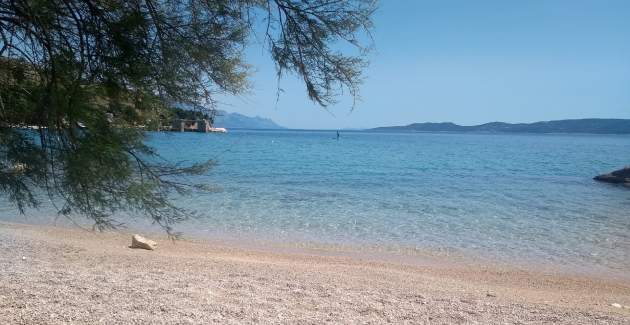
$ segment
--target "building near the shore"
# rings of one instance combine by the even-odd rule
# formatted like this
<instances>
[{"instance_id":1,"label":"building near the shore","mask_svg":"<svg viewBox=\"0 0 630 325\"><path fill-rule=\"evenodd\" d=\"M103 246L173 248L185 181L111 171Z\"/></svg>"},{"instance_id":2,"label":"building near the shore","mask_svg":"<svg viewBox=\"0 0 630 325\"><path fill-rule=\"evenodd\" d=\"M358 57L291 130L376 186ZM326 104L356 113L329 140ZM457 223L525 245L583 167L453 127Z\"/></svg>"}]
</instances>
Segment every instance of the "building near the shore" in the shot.
<instances>
[{"instance_id":1,"label":"building near the shore","mask_svg":"<svg viewBox=\"0 0 630 325\"><path fill-rule=\"evenodd\" d=\"M183 119L174 119L171 126L171 131L188 132L205 132L203 133L212 132L220 132L224 133L228 131L224 128L217 128L213 127L212 123L206 119L195 120Z\"/></svg>"}]
</instances>

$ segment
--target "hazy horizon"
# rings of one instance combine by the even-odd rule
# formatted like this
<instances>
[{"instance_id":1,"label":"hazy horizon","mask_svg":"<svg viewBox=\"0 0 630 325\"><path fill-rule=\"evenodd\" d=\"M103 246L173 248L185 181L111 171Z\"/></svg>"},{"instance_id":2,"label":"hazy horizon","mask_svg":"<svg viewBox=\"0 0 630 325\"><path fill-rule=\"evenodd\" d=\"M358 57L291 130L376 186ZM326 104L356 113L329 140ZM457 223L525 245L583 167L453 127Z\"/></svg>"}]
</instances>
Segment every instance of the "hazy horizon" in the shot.
<instances>
[{"instance_id":1,"label":"hazy horizon","mask_svg":"<svg viewBox=\"0 0 630 325\"><path fill-rule=\"evenodd\" d=\"M460 126L476 126L493 123L525 124L528 124L542 122L562 121L575 120L589 120L593 119L604 120L630 120L630 118L583 118L571 119L543 120L527 122L519 122L491 121L483 122L476 124L461 124L450 121L416 121L403 124L395 125L383 125L372 127L365 128L355 127L329 128L296 128L288 127L281 125L275 121L269 118L264 116L254 115L249 116L245 115L246 117L251 118L255 118L266 119L270 120L279 126L285 129L290 130L307 130L318 131L345 130L350 131L357 130L357 131L373 129L373 128L388 127L407 126L413 124L420 124L429 123L436 124L449 123L453 123ZM229 112L231 113L235 113L242 114L237 112Z\"/></svg>"},{"instance_id":2,"label":"hazy horizon","mask_svg":"<svg viewBox=\"0 0 630 325\"><path fill-rule=\"evenodd\" d=\"M626 13L630 12L630 3L623 1L556 1L505 2L497 1L389 2L382 2L374 17L375 25L374 33L375 49L370 55L371 63L365 74L365 82L361 89L361 99L352 111L352 101L344 97L340 103L325 110L308 101L303 85L295 77L287 76L280 83L282 91L277 102L275 67L261 47L251 46L246 54L255 71L252 76L252 92L237 98L222 98L221 110L268 118L287 128L308 129L359 129L424 122L451 122L462 125L474 125L497 121L512 123L527 123L550 120L590 118L630 118L630 23Z\"/></svg>"}]
</instances>

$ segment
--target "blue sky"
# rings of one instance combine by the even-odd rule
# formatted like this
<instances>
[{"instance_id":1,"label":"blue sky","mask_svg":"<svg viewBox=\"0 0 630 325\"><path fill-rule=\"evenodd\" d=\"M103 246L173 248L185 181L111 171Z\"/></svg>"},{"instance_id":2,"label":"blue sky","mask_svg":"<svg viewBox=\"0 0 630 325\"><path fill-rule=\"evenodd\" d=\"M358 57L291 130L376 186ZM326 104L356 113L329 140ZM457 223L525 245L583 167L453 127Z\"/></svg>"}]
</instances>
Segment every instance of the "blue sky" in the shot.
<instances>
[{"instance_id":1,"label":"blue sky","mask_svg":"<svg viewBox=\"0 0 630 325\"><path fill-rule=\"evenodd\" d=\"M430 121L435 122L448 121L468 125L493 121L522 122L571 118L601 117L606 118L630 118L630 0L495 0L449 0L431 1L409 0L382 0L374 18L375 50L370 55L370 65L365 72L366 79L361 91L361 100L351 112L351 102L346 98L326 111L308 101L303 85L294 77L283 78L280 85L283 90L277 103L275 69L267 53L255 45L247 49L247 59L254 68L251 93L235 98L226 98L221 108L230 111L267 117L286 127L317 129L362 128Z\"/></svg>"}]
</instances>

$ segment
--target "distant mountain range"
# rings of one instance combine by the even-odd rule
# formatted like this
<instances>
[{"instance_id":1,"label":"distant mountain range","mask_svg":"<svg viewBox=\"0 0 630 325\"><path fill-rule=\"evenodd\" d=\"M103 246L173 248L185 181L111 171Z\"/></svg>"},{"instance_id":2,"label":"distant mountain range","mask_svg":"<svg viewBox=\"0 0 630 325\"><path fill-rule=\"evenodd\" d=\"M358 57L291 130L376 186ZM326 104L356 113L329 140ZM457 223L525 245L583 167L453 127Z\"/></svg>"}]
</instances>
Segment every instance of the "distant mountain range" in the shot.
<instances>
[{"instance_id":1,"label":"distant mountain range","mask_svg":"<svg viewBox=\"0 0 630 325\"><path fill-rule=\"evenodd\" d=\"M230 113L223 111L219 110L215 116L214 127L221 127L229 129L234 128L257 129L283 129L285 128L275 123L273 120L256 116L257 117L251 117L247 116L237 113Z\"/></svg>"},{"instance_id":2,"label":"distant mountain range","mask_svg":"<svg viewBox=\"0 0 630 325\"><path fill-rule=\"evenodd\" d=\"M372 131L393 132L468 132L491 133L581 133L604 134L630 134L630 119L573 119L571 120L562 120L512 124L501 122L494 122L472 126L462 126L450 122L438 123L415 123L404 126L379 127L370 130Z\"/></svg>"}]
</instances>

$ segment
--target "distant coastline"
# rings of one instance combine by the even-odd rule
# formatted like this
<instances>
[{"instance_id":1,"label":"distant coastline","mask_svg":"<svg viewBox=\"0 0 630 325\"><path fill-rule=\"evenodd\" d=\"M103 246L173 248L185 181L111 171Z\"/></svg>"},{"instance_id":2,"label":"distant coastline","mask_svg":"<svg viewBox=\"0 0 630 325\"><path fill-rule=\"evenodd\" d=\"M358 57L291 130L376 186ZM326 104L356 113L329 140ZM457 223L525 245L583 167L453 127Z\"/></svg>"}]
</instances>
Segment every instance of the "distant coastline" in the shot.
<instances>
[{"instance_id":1,"label":"distant coastline","mask_svg":"<svg viewBox=\"0 0 630 325\"><path fill-rule=\"evenodd\" d=\"M565 120L544 121L532 123L518 123L514 124L502 122L492 122L479 125L469 126L463 126L451 122L435 123L415 123L403 126L396 126L380 127L369 129L369 131L388 132L460 132L483 133L537 133L541 134L552 133L571 133L594 134L630 134L630 119L569 119Z\"/></svg>"}]
</instances>

